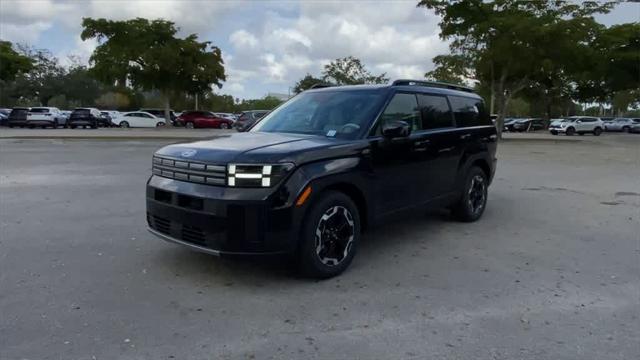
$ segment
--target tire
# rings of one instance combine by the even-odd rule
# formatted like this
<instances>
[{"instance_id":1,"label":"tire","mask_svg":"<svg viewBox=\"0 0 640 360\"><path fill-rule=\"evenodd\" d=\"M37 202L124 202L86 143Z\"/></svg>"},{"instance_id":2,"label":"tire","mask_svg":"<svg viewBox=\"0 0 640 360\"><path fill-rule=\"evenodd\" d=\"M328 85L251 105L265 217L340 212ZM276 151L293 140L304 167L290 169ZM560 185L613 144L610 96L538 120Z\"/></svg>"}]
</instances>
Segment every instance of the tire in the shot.
<instances>
[{"instance_id":1,"label":"tire","mask_svg":"<svg viewBox=\"0 0 640 360\"><path fill-rule=\"evenodd\" d=\"M165 125L165 123L163 122L158 122L156 125L156 127L164 127Z\"/></svg>"},{"instance_id":2,"label":"tire","mask_svg":"<svg viewBox=\"0 0 640 360\"><path fill-rule=\"evenodd\" d=\"M221 129L229 129L229 125L226 123L221 123L219 127Z\"/></svg>"},{"instance_id":3,"label":"tire","mask_svg":"<svg viewBox=\"0 0 640 360\"><path fill-rule=\"evenodd\" d=\"M327 191L313 201L308 209L302 225L300 237L300 244L297 255L298 268L302 275L309 277L326 279L338 275L348 268L356 252L360 237L361 223L357 207L351 199L343 193L335 191Z\"/></svg>"},{"instance_id":4,"label":"tire","mask_svg":"<svg viewBox=\"0 0 640 360\"><path fill-rule=\"evenodd\" d=\"M478 220L482 215L486 207L488 188L488 178L484 171L478 167L474 166L469 169L465 178L461 197L452 209L452 213L456 219L465 222L472 222Z\"/></svg>"},{"instance_id":5,"label":"tire","mask_svg":"<svg viewBox=\"0 0 640 360\"><path fill-rule=\"evenodd\" d=\"M95 122L89 127L92 129L97 129L99 124L97 123L99 122Z\"/></svg>"},{"instance_id":6,"label":"tire","mask_svg":"<svg viewBox=\"0 0 640 360\"><path fill-rule=\"evenodd\" d=\"M628 126L624 126L622 129L622 132L627 133L629 133L630 129Z\"/></svg>"},{"instance_id":7,"label":"tire","mask_svg":"<svg viewBox=\"0 0 640 360\"><path fill-rule=\"evenodd\" d=\"M593 135L596 136L600 136L602 132L602 128L598 127L596 127L593 132Z\"/></svg>"},{"instance_id":8,"label":"tire","mask_svg":"<svg viewBox=\"0 0 640 360\"><path fill-rule=\"evenodd\" d=\"M190 129L194 129L195 127L194 123L192 122L186 122L185 124L185 128Z\"/></svg>"},{"instance_id":9,"label":"tire","mask_svg":"<svg viewBox=\"0 0 640 360\"><path fill-rule=\"evenodd\" d=\"M551 131L549 132L553 135L558 135L558 132L556 131Z\"/></svg>"},{"instance_id":10,"label":"tire","mask_svg":"<svg viewBox=\"0 0 640 360\"><path fill-rule=\"evenodd\" d=\"M567 136L571 136L575 134L575 128L571 127L567 128L565 133Z\"/></svg>"},{"instance_id":11,"label":"tire","mask_svg":"<svg viewBox=\"0 0 640 360\"><path fill-rule=\"evenodd\" d=\"M126 121L122 121L121 123L120 121L119 127L124 128L129 128L129 123Z\"/></svg>"},{"instance_id":12,"label":"tire","mask_svg":"<svg viewBox=\"0 0 640 360\"><path fill-rule=\"evenodd\" d=\"M52 127L53 129L57 129L59 125L57 120L54 120Z\"/></svg>"}]
</instances>

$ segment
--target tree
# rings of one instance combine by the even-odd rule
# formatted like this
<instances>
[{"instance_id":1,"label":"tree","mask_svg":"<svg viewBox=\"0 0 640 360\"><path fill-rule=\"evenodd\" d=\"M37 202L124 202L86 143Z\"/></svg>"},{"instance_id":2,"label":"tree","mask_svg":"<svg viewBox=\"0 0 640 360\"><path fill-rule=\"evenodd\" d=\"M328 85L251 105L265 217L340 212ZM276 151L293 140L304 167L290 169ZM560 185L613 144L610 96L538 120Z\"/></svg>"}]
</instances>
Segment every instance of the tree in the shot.
<instances>
[{"instance_id":1,"label":"tree","mask_svg":"<svg viewBox=\"0 0 640 360\"><path fill-rule=\"evenodd\" d=\"M385 72L379 75L372 75L365 67L360 60L350 55L349 57L341 58L335 60L324 66L323 74L323 81L339 85L368 84L377 84L389 82Z\"/></svg>"},{"instance_id":2,"label":"tree","mask_svg":"<svg viewBox=\"0 0 640 360\"><path fill-rule=\"evenodd\" d=\"M183 39L176 37L177 29L173 22L162 20L149 20L140 18L124 21L84 18L82 23L83 29L81 36L83 40L95 38L100 42L89 60L92 65L91 72L96 78L110 85L117 84L121 85L130 84L135 88L146 91L158 90L164 96L165 118L169 122L170 97L176 93L198 94L210 91L213 84L220 88L226 78L220 49L209 42L198 42L195 33Z\"/></svg>"},{"instance_id":3,"label":"tree","mask_svg":"<svg viewBox=\"0 0 640 360\"><path fill-rule=\"evenodd\" d=\"M5 41L0 41L0 81L6 82L7 81L11 81L15 79L16 75L29 72L33 67L33 62L29 57L19 53L14 50L11 42Z\"/></svg>"},{"instance_id":4,"label":"tree","mask_svg":"<svg viewBox=\"0 0 640 360\"><path fill-rule=\"evenodd\" d=\"M567 62L576 60L568 44L573 44L573 51L579 46L590 41L588 29L594 29L593 13L608 12L614 3L586 2L498 0L493 1L475 0L460 1L422 0L418 5L435 11L441 18L439 25L441 30L440 37L451 41L450 46L451 55L464 59L463 64L475 78L475 80L489 84L491 91L491 103L495 102L498 116L497 126L500 137L506 112L512 99L522 91L536 82L541 83L564 70ZM559 50L549 44L563 44ZM575 34L568 30L572 28L580 30ZM554 88L557 84L547 84L548 89ZM586 24L584 29L580 28L581 24ZM445 71L437 67L435 71ZM443 63L450 64L451 60Z\"/></svg>"},{"instance_id":5,"label":"tree","mask_svg":"<svg viewBox=\"0 0 640 360\"><path fill-rule=\"evenodd\" d=\"M47 106L50 99L64 92L64 88L62 80L66 73L66 71L59 63L58 59L47 50L18 45L18 50L22 55L31 59L32 67L29 72L17 76L12 86L12 90L15 98L30 99L28 100L42 106Z\"/></svg>"},{"instance_id":6,"label":"tree","mask_svg":"<svg viewBox=\"0 0 640 360\"><path fill-rule=\"evenodd\" d=\"M317 84L321 84L325 82L322 79L316 78L310 74L307 73L304 77L297 82L294 87L293 92L297 94L303 91L308 89Z\"/></svg>"}]
</instances>

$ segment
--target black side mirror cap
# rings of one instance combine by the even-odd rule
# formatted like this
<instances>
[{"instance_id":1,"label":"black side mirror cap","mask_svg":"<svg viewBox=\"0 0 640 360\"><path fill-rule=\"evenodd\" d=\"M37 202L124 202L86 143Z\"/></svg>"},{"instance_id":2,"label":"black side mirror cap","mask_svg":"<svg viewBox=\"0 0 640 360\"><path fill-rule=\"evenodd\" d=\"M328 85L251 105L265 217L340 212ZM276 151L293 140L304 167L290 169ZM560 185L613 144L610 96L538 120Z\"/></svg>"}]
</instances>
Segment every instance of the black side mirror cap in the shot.
<instances>
[{"instance_id":1,"label":"black side mirror cap","mask_svg":"<svg viewBox=\"0 0 640 360\"><path fill-rule=\"evenodd\" d=\"M385 122L382 127L382 134L384 137L391 138L407 137L410 135L411 129L410 125L407 122L399 120L395 120L393 121Z\"/></svg>"}]
</instances>

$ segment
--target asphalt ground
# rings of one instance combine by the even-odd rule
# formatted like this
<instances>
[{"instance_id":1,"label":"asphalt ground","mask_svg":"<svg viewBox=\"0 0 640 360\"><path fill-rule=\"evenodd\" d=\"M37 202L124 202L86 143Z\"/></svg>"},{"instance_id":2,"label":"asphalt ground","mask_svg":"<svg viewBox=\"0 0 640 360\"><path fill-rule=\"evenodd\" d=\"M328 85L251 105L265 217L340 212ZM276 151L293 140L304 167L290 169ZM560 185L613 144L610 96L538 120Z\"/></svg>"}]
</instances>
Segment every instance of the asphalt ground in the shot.
<instances>
[{"instance_id":1,"label":"asphalt ground","mask_svg":"<svg viewBox=\"0 0 640 360\"><path fill-rule=\"evenodd\" d=\"M570 140L544 141L547 136L500 143L496 178L490 189L488 208L480 221L468 224L455 222L444 211L408 215L367 232L351 268L338 278L315 282L294 276L278 261L222 259L190 251L155 238L145 230L144 186L149 174L153 150L170 141L156 139L107 141L75 139L0 139L0 359L539 359L638 359L640 350L640 135L606 134L598 138L586 136Z\"/></svg>"}]
</instances>

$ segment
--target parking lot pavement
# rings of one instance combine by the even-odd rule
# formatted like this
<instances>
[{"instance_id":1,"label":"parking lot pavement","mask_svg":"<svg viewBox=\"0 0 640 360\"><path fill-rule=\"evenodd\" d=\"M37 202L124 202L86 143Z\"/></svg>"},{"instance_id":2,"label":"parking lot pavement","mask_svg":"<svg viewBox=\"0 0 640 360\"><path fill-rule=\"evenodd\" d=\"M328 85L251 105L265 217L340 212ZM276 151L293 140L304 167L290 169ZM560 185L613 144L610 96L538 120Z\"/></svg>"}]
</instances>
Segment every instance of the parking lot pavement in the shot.
<instances>
[{"instance_id":1,"label":"parking lot pavement","mask_svg":"<svg viewBox=\"0 0 640 360\"><path fill-rule=\"evenodd\" d=\"M638 359L640 345L640 136L603 136L577 142L505 142L499 145L499 162L486 213L479 222L465 224L451 221L445 213L415 214L368 232L350 269L340 277L324 281L311 281L293 276L278 262L221 259L190 251L154 238L145 231L144 185L150 170L152 152L164 142L134 141L0 140L0 359L345 359Z\"/></svg>"}]
</instances>

